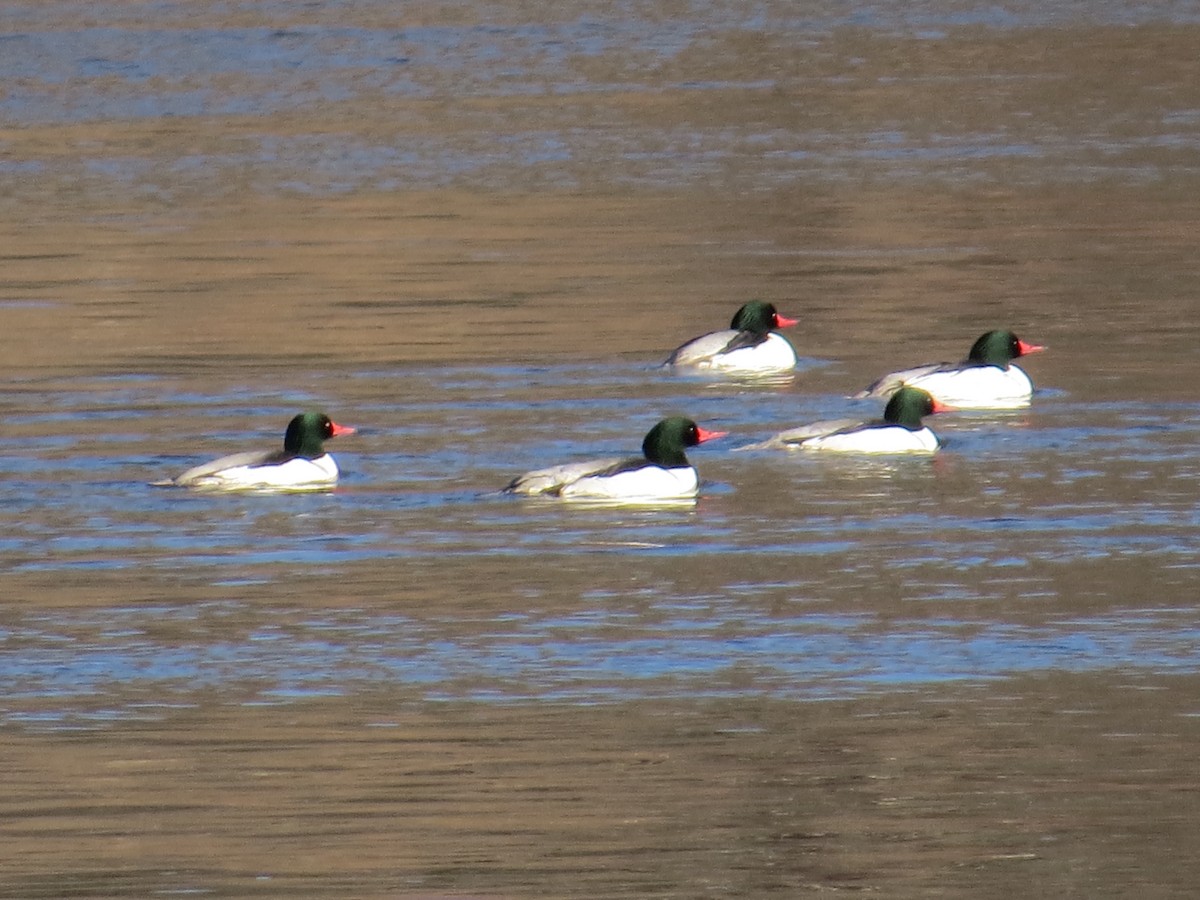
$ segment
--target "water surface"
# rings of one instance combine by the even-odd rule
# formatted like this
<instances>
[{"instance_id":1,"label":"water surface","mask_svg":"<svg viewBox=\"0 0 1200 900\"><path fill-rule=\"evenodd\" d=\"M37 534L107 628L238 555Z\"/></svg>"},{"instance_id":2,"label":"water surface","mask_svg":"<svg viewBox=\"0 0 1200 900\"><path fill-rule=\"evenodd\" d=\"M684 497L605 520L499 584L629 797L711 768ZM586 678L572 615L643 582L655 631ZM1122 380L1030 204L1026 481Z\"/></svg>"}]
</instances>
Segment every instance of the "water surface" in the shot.
<instances>
[{"instance_id":1,"label":"water surface","mask_svg":"<svg viewBox=\"0 0 1200 900\"><path fill-rule=\"evenodd\" d=\"M1200 406L1194 391L1200 117L1192 4L672 4L463 5L114 3L102 10L67 0L0 11L0 314L5 324L0 461L0 747L8 774L0 896L265 895L419 897L790 897L834 889L905 896L1189 896L1196 881L1195 792ZM1039 391L1028 411L937 416L946 448L933 459L859 460L734 451L783 427L879 409L844 397L891 368L958 356L992 326L1051 347L1026 363ZM497 495L513 474L559 461L632 452L658 417L679 411L732 435L691 452L705 483L698 503L680 508L595 508ZM330 444L345 474L330 494L230 496L152 489L147 483L243 446L272 446L295 411L316 405L361 431ZM767 384L669 377L655 367L683 339L721 326L754 295L803 320L790 335L803 361L793 378Z\"/></svg>"}]
</instances>

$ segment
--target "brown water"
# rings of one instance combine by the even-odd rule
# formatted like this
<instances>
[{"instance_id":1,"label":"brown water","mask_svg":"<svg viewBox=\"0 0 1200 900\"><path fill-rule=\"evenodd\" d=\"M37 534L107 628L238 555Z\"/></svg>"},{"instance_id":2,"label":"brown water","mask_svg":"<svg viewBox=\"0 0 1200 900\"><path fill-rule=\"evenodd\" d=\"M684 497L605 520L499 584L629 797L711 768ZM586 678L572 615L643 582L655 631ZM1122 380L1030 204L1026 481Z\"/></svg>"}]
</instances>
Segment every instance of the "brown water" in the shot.
<instances>
[{"instance_id":1,"label":"brown water","mask_svg":"<svg viewBox=\"0 0 1200 900\"><path fill-rule=\"evenodd\" d=\"M1200 666L1196 249L1200 226L1200 13L1193 7L822 4L421 4L85 4L10 3L0 13L0 410L0 758L8 787L0 804L0 896L613 897L972 896L1191 897L1198 889ZM980 331L1002 325L1052 349L1027 362L1039 392L1026 412L937 417L947 447L935 460L837 461L730 452L783 426L874 409L842 398L888 368L961 354ZM676 410L734 434L692 453L706 484L695 508L573 509L492 495L511 475L541 464L632 450L657 417ZM316 405L362 432L331 444L345 475L336 493L306 496L204 496L149 489L145 483L238 447L274 443L290 415ZM721 326L752 295L799 316L797 377L776 385L665 378L653 366L686 337Z\"/></svg>"}]
</instances>

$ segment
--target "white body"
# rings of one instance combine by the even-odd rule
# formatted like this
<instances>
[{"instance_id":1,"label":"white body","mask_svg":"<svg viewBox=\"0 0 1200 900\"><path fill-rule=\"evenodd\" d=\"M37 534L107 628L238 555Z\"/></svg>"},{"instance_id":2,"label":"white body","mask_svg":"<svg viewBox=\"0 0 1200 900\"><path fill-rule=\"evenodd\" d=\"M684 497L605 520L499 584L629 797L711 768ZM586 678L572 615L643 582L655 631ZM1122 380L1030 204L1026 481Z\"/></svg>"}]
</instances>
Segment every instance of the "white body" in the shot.
<instances>
[{"instance_id":1,"label":"white body","mask_svg":"<svg viewBox=\"0 0 1200 900\"><path fill-rule=\"evenodd\" d=\"M188 470L168 483L175 485L214 490L318 490L334 486L338 480L339 470L332 456L326 453L314 459L296 457L282 463L270 464L263 463L271 454L255 452L227 456Z\"/></svg>"},{"instance_id":2,"label":"white body","mask_svg":"<svg viewBox=\"0 0 1200 900\"><path fill-rule=\"evenodd\" d=\"M740 332L733 330L723 330L699 337L677 349L666 363L668 367L718 371L730 373L761 373L792 370L798 362L793 346L782 336L775 333L768 334L765 340L757 345L734 350L730 352L721 352Z\"/></svg>"},{"instance_id":3,"label":"white body","mask_svg":"<svg viewBox=\"0 0 1200 900\"><path fill-rule=\"evenodd\" d=\"M932 453L938 449L940 442L934 433L927 427L912 431L901 426L859 428L806 439L797 445L803 450L871 454Z\"/></svg>"},{"instance_id":4,"label":"white body","mask_svg":"<svg viewBox=\"0 0 1200 900\"><path fill-rule=\"evenodd\" d=\"M1024 371L1013 363L1006 370L994 365L962 366L931 365L893 373L881 379L865 392L855 396L889 396L903 384L923 389L941 403L961 409L1013 409L1030 405L1033 391L1032 382Z\"/></svg>"},{"instance_id":5,"label":"white body","mask_svg":"<svg viewBox=\"0 0 1200 900\"><path fill-rule=\"evenodd\" d=\"M649 463L642 466L608 475L599 474L622 462L619 457L557 466L529 472L519 477L506 489L510 492L530 495L551 493L569 499L608 500L632 502L689 499L697 496L699 485L698 473L690 466L666 468Z\"/></svg>"},{"instance_id":6,"label":"white body","mask_svg":"<svg viewBox=\"0 0 1200 900\"><path fill-rule=\"evenodd\" d=\"M697 496L699 485L698 473L692 466L665 468L654 465L647 465L638 469L605 476L590 476L582 478L562 488L560 494L563 498L632 501L643 501L689 499Z\"/></svg>"},{"instance_id":7,"label":"white body","mask_svg":"<svg viewBox=\"0 0 1200 900\"><path fill-rule=\"evenodd\" d=\"M872 454L933 453L940 447L940 440L927 426L913 432L899 425L872 425L854 420L829 420L781 432L766 441L740 448L744 450L779 449Z\"/></svg>"}]
</instances>

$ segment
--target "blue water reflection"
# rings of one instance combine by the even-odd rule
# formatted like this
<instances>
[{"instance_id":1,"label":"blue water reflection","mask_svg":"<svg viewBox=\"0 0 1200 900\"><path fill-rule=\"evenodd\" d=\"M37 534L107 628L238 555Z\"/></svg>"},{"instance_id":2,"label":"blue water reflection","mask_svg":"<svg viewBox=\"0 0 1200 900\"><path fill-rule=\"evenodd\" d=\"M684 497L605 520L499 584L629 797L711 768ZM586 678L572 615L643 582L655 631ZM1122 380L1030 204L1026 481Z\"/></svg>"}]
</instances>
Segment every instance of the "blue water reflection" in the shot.
<instances>
[{"instance_id":1,"label":"blue water reflection","mask_svg":"<svg viewBox=\"0 0 1200 900\"><path fill-rule=\"evenodd\" d=\"M680 60L709 53L714 39L731 31L793 42L797 51L844 52L821 43L840 31L899 36L909 41L941 40L956 29L1016 30L1085 22L1100 26L1200 22L1194 3L979 4L962 11L926 4L838 2L819 5L702 3L649 17L639 5L613 4L593 15L535 22L502 8L466 6L458 26L410 26L396 18L394 4L361 0L347 17L283 3L247 4L243 27L219 27L169 4L157 4L128 23L117 13L96 18L80 3L79 29L41 29L42 21L70 15L71 4L14 3L0 11L0 119L14 127L94 122L146 123L212 119L215 144L162 147L156 155L98 142L79 158L23 158L11 152L0 163L0 175L77 178L94 187L139 187L169 198L191 191L221 192L231 173L249 173L276 190L319 193L463 184L511 187L514 177L574 188L584 176L624 185L666 185L724 176L737 161L753 159L759 187L815 178L837 180L868 166L879 177L973 178L989 159L1002 165L1027 162L1027 177L1044 179L1049 171L1076 181L1110 177L1138 180L1160 176L1165 168L1193 170L1186 152L1198 149L1193 109L1171 110L1150 134L1131 134L1119 123L1079 138L1050 128L952 126L944 133L898 127L857 134L811 122L695 125L687 122L597 129L591 105L568 106L579 95L659 96L667 91L753 94L797 90L796 77L772 78L669 76ZM366 135L339 126L297 132L254 121L351 104L370 104L392 127ZM507 131L504 117L460 102L467 98L541 103L549 96L561 100L560 113L545 130ZM420 103L436 104L457 127L452 134L398 128ZM1048 76L1016 69L980 75L1002 84ZM590 73L596 59L613 60L612 73ZM1149 148L1174 154L1154 163L1142 158ZM842 64L851 79L859 57L853 49ZM230 117L244 120L226 135Z\"/></svg>"},{"instance_id":2,"label":"blue water reflection","mask_svg":"<svg viewBox=\"0 0 1200 900\"><path fill-rule=\"evenodd\" d=\"M1193 608L1199 563L1200 503L1196 490L1200 406L1177 402L1093 402L1056 394L1017 414L938 417L948 447L933 459L831 460L808 454L739 453L734 448L794 422L842 416L863 405L810 390L804 382L747 386L665 378L646 362L417 368L352 373L353 394L370 399L349 412L362 432L332 445L346 476L332 493L278 496L203 495L148 487L147 482L228 450L274 442L298 401L325 406L320 377L302 394L234 386L201 396L170 377L71 379L11 387L41 400L12 409L5 423L24 438L0 446L0 561L9 594L0 626L0 674L8 704L0 718L42 728L95 726L126 716L149 717L213 691L249 704L342 694L383 685L426 699L602 701L667 695L732 696L753 693L810 700L1047 671L1195 672L1200 668L1200 634ZM706 482L699 503L684 509L572 508L499 496L496 491L513 473L564 460L634 451L647 424L676 407L736 434L691 452ZM38 585L74 581L94 585L98 596L44 609ZM173 601L196 586L225 600ZM135 582L140 603L124 599Z\"/></svg>"},{"instance_id":3,"label":"blue water reflection","mask_svg":"<svg viewBox=\"0 0 1200 900\"><path fill-rule=\"evenodd\" d=\"M734 607L676 609L668 620L653 626L625 612L595 611L558 618L512 617L468 640L451 638L439 624L401 616L354 618L350 610L328 619L313 617L288 626L262 625L235 642L163 641L152 633L173 626L199 627L220 609L115 609L101 621L72 616L2 630L0 637L0 674L12 702L40 697L59 706L64 699L149 692L166 698L220 688L241 690L248 703L285 697L349 694L382 683L409 689L422 698L510 701L550 699L592 702L686 693L690 696L766 695L814 700L945 681L991 679L1032 672L1132 669L1162 673L1196 671L1200 664L1200 631L1190 610L1123 610L1114 615L1050 622L1035 628L951 619L881 623L871 616L816 615L776 618L748 615ZM93 636L82 643L77 636L87 630Z\"/></svg>"}]
</instances>

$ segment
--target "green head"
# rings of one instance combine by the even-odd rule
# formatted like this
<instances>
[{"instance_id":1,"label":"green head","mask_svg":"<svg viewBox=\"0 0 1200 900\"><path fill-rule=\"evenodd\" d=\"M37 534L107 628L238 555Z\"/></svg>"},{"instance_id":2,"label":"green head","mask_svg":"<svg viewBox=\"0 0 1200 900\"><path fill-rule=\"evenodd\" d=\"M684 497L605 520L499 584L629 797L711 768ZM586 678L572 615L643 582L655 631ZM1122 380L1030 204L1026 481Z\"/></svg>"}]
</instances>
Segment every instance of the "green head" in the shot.
<instances>
[{"instance_id":1,"label":"green head","mask_svg":"<svg viewBox=\"0 0 1200 900\"><path fill-rule=\"evenodd\" d=\"M1006 370L1011 361L1024 355L1042 350L1042 346L1030 344L1020 340L1013 332L1006 330L994 330L981 335L972 346L968 356L969 362L997 366Z\"/></svg>"},{"instance_id":2,"label":"green head","mask_svg":"<svg viewBox=\"0 0 1200 900\"><path fill-rule=\"evenodd\" d=\"M777 328L785 328L797 324L797 320L784 317L779 315L774 305L763 301L755 300L742 305L733 318L730 327L735 330L753 332L759 334L764 334Z\"/></svg>"},{"instance_id":3,"label":"green head","mask_svg":"<svg viewBox=\"0 0 1200 900\"><path fill-rule=\"evenodd\" d=\"M288 424L284 440L284 449L286 453L312 459L319 457L324 454L323 441L341 435L355 433L353 428L339 425L331 420L327 415L316 411L309 411L295 416Z\"/></svg>"},{"instance_id":4,"label":"green head","mask_svg":"<svg viewBox=\"0 0 1200 900\"><path fill-rule=\"evenodd\" d=\"M718 432L706 431L698 426L693 420L680 416L663 419L647 433L642 445L643 454L651 462L666 467L680 467L689 465L684 452L686 447L695 446L711 439L723 436L728 432Z\"/></svg>"},{"instance_id":5,"label":"green head","mask_svg":"<svg viewBox=\"0 0 1200 900\"><path fill-rule=\"evenodd\" d=\"M884 411L884 421L890 424L899 425L911 430L917 430L923 427L921 420L923 416L949 410L951 408L937 401L925 390L910 386L903 386L893 394Z\"/></svg>"}]
</instances>

